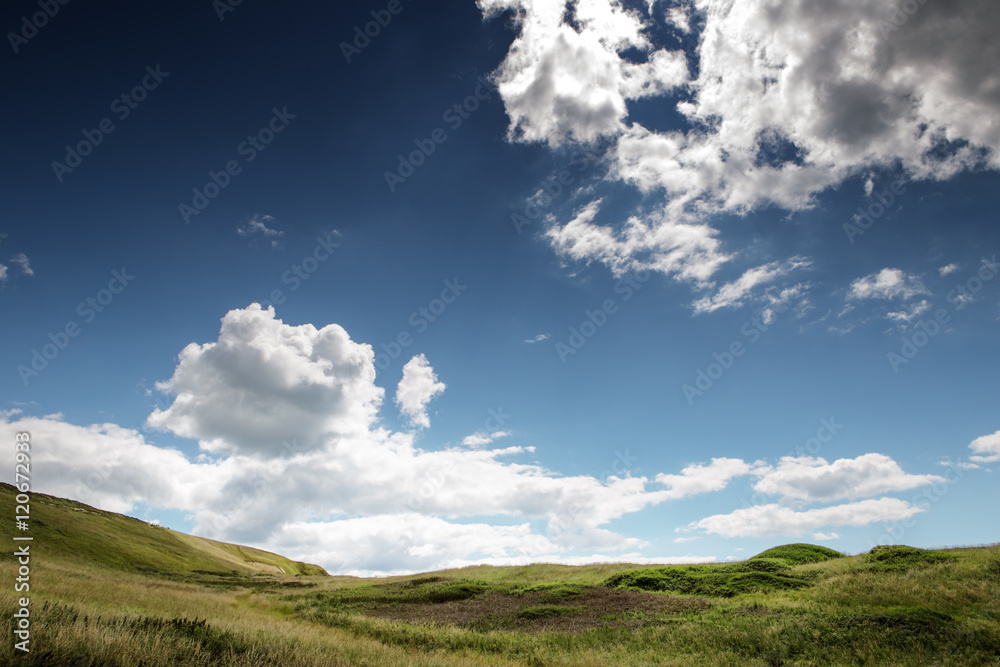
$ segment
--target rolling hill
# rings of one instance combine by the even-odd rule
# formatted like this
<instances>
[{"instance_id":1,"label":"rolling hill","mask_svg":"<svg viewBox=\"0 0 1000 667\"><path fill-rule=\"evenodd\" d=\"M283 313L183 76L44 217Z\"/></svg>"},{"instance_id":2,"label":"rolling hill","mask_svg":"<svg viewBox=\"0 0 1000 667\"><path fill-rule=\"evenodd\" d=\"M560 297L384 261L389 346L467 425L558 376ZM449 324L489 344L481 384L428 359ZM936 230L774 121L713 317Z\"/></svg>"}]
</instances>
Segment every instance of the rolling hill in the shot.
<instances>
[{"instance_id":1,"label":"rolling hill","mask_svg":"<svg viewBox=\"0 0 1000 667\"><path fill-rule=\"evenodd\" d=\"M319 566L295 561L263 550L197 537L154 525L138 519L98 509L80 502L38 493L31 493L29 534L33 537L32 552L36 558L48 561L61 560L104 566L119 571L140 572L162 576L200 574L227 575L274 574L297 575L326 575L326 571ZM0 482L0 516L10 517L14 515L16 488L9 484Z\"/></svg>"},{"instance_id":2,"label":"rolling hill","mask_svg":"<svg viewBox=\"0 0 1000 667\"><path fill-rule=\"evenodd\" d=\"M0 587L0 624L9 628L24 621L14 611L30 610L31 652L22 652L13 641L0 642L0 664L18 667L314 667L371 667L578 666L713 665L739 667L842 665L1000 665L1000 545L932 550L893 544L852 556L808 543L777 546L740 562L681 565L605 563L582 566L539 564L511 567L480 565L429 573L377 578L330 576L321 568L261 550L194 537L58 497L31 494L30 591L15 592L13 584ZM14 583L20 565L10 549L0 550L0 578ZM14 515L14 487L0 483L0 513Z\"/></svg>"}]
</instances>

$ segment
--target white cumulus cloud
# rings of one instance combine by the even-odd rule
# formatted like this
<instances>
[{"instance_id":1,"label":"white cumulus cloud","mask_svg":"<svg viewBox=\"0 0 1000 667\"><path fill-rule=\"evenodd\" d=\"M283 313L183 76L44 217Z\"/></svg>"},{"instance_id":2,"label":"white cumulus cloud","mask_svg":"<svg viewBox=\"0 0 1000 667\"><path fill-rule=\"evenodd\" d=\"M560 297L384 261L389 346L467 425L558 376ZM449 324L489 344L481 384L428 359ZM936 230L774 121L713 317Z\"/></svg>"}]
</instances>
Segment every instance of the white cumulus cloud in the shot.
<instances>
[{"instance_id":1,"label":"white cumulus cloud","mask_svg":"<svg viewBox=\"0 0 1000 667\"><path fill-rule=\"evenodd\" d=\"M662 27L662 2L627 7L618 0L477 0L485 19L509 15L517 34L495 76L509 119L509 140L559 147L570 143L602 146L610 179L630 184L647 196L637 213L602 217L586 206L568 222L553 222L546 238L563 257L604 263L617 273L641 266L705 284L733 254L721 246L709 218L721 213L743 214L772 204L793 212L814 206L818 194L853 177L865 178L870 191L880 170L900 170L908 180L944 180L976 168L1000 169L1000 95L995 76L1000 60L994 27L1000 23L1000 5L990 0L959 0L919 3L911 16L884 0L697 0L668 7ZM661 122L630 114L630 101L655 97L664 110ZM659 27L680 36L696 31L697 46L685 53L672 42L658 42ZM738 283L732 299L722 294L718 308L740 305Z\"/></svg>"},{"instance_id":2,"label":"white cumulus cloud","mask_svg":"<svg viewBox=\"0 0 1000 667\"><path fill-rule=\"evenodd\" d=\"M916 475L905 473L896 461L884 454L868 453L852 459L839 459L831 463L820 457L782 457L777 465L761 468L756 472L759 478L754 487L755 491L767 494L778 494L785 500L813 502L828 502L845 499L854 499L907 490L936 482L944 482L944 478L934 475Z\"/></svg>"},{"instance_id":3,"label":"white cumulus cloud","mask_svg":"<svg viewBox=\"0 0 1000 667\"><path fill-rule=\"evenodd\" d=\"M872 499L820 508L799 511L789 507L776 504L758 505L736 510L728 514L713 515L689 524L687 530L709 533L729 538L745 537L797 536L828 526L862 526L877 522L894 522L904 520L924 510L897 498L884 497L877 499Z\"/></svg>"},{"instance_id":4,"label":"white cumulus cloud","mask_svg":"<svg viewBox=\"0 0 1000 667\"><path fill-rule=\"evenodd\" d=\"M353 342L343 328L333 323L317 330L311 323L292 327L277 319L272 308L263 311L258 303L247 308L230 311L223 319L218 341L204 344L191 343L180 352L178 365L171 379L157 384L157 388L174 396L172 404L164 410L156 409L147 420L150 427L169 430L181 437L197 439L205 450L269 456L277 455L283 442L295 440L306 449L320 447L320 435L348 435L366 432L381 403L384 391L375 385L372 346Z\"/></svg>"},{"instance_id":5,"label":"white cumulus cloud","mask_svg":"<svg viewBox=\"0 0 1000 667\"><path fill-rule=\"evenodd\" d=\"M415 356L403 366L402 378L398 384L395 400L401 411L408 419L413 426L427 428L431 425L426 410L427 404L434 398L444 392L446 385L440 382L423 353Z\"/></svg>"},{"instance_id":6,"label":"white cumulus cloud","mask_svg":"<svg viewBox=\"0 0 1000 667\"><path fill-rule=\"evenodd\" d=\"M666 495L672 499L685 497L724 489L733 478L749 474L753 471L756 464L751 465L741 459L725 458L713 458L708 465L700 464L693 464L683 468L680 475L659 473L656 477L656 481L670 488Z\"/></svg>"},{"instance_id":7,"label":"white cumulus cloud","mask_svg":"<svg viewBox=\"0 0 1000 667\"><path fill-rule=\"evenodd\" d=\"M1000 461L1000 429L995 433L979 437L972 441L969 446L974 454L969 459L978 463L988 463Z\"/></svg>"}]
</instances>

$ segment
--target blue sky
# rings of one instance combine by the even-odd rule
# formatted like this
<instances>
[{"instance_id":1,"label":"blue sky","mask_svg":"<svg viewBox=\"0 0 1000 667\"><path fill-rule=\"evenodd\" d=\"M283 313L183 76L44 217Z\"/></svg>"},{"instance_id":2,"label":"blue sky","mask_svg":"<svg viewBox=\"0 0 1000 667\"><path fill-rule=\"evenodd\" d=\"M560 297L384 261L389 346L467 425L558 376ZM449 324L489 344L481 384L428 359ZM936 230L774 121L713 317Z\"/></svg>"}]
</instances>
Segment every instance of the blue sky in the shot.
<instances>
[{"instance_id":1,"label":"blue sky","mask_svg":"<svg viewBox=\"0 0 1000 667\"><path fill-rule=\"evenodd\" d=\"M334 7L321 3L224 3L148 5L14 3L4 8L4 197L0 198L0 306L4 314L0 436L32 432L33 488L218 539L249 543L352 574L415 571L479 562L668 562L741 558L778 543L807 540L855 554L887 541L932 546L996 541L980 509L998 500L991 469L1000 459L996 380L1000 294L996 213L1000 139L992 4L971 0L894 8L873 0L845 6L800 0L769 10L770 3L485 0L428 7L407 1Z\"/></svg>"}]
</instances>

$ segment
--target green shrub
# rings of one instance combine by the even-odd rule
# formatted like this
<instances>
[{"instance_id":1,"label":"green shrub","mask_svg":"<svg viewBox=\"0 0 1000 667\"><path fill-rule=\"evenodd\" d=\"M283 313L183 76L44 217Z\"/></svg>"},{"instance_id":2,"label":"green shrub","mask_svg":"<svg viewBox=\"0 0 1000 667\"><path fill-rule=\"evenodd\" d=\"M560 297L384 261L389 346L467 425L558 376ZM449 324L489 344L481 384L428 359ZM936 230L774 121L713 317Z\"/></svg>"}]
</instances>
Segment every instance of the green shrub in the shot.
<instances>
[{"instance_id":1,"label":"green shrub","mask_svg":"<svg viewBox=\"0 0 1000 667\"><path fill-rule=\"evenodd\" d=\"M546 617L565 616L578 614L582 611L581 607L551 605L539 605L541 606L529 607L518 612L517 617L524 619L536 619Z\"/></svg>"},{"instance_id":2,"label":"green shrub","mask_svg":"<svg viewBox=\"0 0 1000 667\"><path fill-rule=\"evenodd\" d=\"M763 559L785 562L789 566L821 562L845 556L841 553L829 548L816 545L801 543L796 543L771 548L753 557L749 561L755 561Z\"/></svg>"},{"instance_id":3,"label":"green shrub","mask_svg":"<svg viewBox=\"0 0 1000 667\"><path fill-rule=\"evenodd\" d=\"M879 571L903 571L914 567L925 566L953 560L953 556L937 552L920 549L903 545L884 545L875 547L862 557L868 569Z\"/></svg>"},{"instance_id":4,"label":"green shrub","mask_svg":"<svg viewBox=\"0 0 1000 667\"><path fill-rule=\"evenodd\" d=\"M606 580L605 586L657 592L670 592L688 595L715 597L730 597L747 593L792 590L809 586L812 582L801 576L783 574L768 570L760 571L744 563L710 566L674 566L654 569L630 570L619 573ZM773 563L764 563L761 568L775 568L780 567Z\"/></svg>"}]
</instances>

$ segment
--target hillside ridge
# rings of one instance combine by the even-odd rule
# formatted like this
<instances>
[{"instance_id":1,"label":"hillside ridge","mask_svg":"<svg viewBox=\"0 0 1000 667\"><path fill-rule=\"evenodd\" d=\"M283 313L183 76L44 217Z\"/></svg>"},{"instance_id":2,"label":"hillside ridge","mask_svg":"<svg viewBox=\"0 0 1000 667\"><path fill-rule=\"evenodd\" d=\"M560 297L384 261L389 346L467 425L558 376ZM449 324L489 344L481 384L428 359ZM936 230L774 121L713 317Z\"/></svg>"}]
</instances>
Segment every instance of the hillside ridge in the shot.
<instances>
[{"instance_id":1,"label":"hillside ridge","mask_svg":"<svg viewBox=\"0 0 1000 667\"><path fill-rule=\"evenodd\" d=\"M208 574L223 575L328 575L321 566L301 562L261 549L209 539L154 525L137 518L97 508L82 502L31 491L29 530L24 534L33 537L32 551L40 557L51 560L81 560L118 570L167 575ZM0 505L5 516L13 516L17 490L13 485L0 481Z\"/></svg>"}]
</instances>

